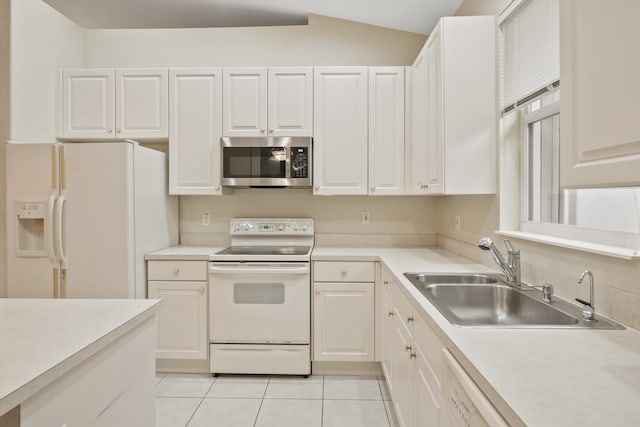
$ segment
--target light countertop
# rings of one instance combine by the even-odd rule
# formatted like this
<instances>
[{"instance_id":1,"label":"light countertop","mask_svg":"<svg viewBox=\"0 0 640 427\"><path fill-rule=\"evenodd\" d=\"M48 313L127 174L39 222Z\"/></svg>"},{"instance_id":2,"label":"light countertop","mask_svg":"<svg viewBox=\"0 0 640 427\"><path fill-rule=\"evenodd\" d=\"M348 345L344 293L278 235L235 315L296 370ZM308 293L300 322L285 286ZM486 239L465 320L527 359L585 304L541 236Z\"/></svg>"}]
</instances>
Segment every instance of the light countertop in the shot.
<instances>
[{"instance_id":1,"label":"light countertop","mask_svg":"<svg viewBox=\"0 0 640 427\"><path fill-rule=\"evenodd\" d=\"M0 417L4 414L41 390L152 316L159 309L159 300L39 299L15 299L0 299Z\"/></svg>"},{"instance_id":2,"label":"light countertop","mask_svg":"<svg viewBox=\"0 0 640 427\"><path fill-rule=\"evenodd\" d=\"M145 260L209 260L209 256L225 248L212 247L190 246L185 246L179 245L146 254L145 256Z\"/></svg>"},{"instance_id":3,"label":"light countertop","mask_svg":"<svg viewBox=\"0 0 640 427\"><path fill-rule=\"evenodd\" d=\"M487 267L442 249L329 248L315 247L311 260L360 260L381 261L394 275L421 314L510 424L533 426L635 426L640 425L640 331L630 328L620 330L539 329L533 328L519 329L484 327L461 327L450 324L428 300L403 276L403 272L496 272Z\"/></svg>"}]
</instances>

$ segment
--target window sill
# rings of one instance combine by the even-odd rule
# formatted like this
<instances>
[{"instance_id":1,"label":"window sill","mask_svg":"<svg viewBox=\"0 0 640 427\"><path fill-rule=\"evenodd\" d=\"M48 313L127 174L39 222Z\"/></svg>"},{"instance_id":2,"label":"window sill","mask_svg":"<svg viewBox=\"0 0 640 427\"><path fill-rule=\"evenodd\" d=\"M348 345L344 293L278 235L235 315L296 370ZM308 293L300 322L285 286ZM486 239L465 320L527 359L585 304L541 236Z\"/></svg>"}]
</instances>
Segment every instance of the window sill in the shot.
<instances>
[{"instance_id":1,"label":"window sill","mask_svg":"<svg viewBox=\"0 0 640 427\"><path fill-rule=\"evenodd\" d=\"M598 244L558 237L549 236L545 235L519 231L503 230L499 230L495 232L498 235L517 238L564 248L582 251L627 260L640 260L640 251L636 249L613 246Z\"/></svg>"}]
</instances>

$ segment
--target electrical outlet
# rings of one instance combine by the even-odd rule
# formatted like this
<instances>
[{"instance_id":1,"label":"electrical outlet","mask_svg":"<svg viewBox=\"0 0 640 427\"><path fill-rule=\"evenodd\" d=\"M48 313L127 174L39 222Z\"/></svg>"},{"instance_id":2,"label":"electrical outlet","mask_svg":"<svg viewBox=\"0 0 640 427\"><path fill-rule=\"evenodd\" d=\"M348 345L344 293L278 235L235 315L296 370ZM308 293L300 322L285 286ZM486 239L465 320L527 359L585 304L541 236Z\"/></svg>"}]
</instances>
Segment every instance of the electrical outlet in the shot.
<instances>
[{"instance_id":1,"label":"electrical outlet","mask_svg":"<svg viewBox=\"0 0 640 427\"><path fill-rule=\"evenodd\" d=\"M204 212L202 216L202 225L205 226L210 226L210 215L208 212Z\"/></svg>"},{"instance_id":2,"label":"electrical outlet","mask_svg":"<svg viewBox=\"0 0 640 427\"><path fill-rule=\"evenodd\" d=\"M362 212L362 224L369 224L370 222L370 213L368 212Z\"/></svg>"},{"instance_id":3,"label":"electrical outlet","mask_svg":"<svg viewBox=\"0 0 640 427\"><path fill-rule=\"evenodd\" d=\"M455 216L455 230L458 231L461 229L461 216L457 215L459 216Z\"/></svg>"}]
</instances>

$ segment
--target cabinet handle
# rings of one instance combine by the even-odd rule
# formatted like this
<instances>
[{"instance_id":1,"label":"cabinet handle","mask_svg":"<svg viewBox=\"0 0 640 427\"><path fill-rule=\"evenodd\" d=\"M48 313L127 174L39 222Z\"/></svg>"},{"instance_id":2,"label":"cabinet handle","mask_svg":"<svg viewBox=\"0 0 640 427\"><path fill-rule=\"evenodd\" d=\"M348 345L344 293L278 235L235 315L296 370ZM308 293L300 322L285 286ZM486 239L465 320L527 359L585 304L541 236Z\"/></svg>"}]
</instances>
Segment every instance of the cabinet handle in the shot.
<instances>
[{"instance_id":1,"label":"cabinet handle","mask_svg":"<svg viewBox=\"0 0 640 427\"><path fill-rule=\"evenodd\" d=\"M270 134L274 133L274 129L269 129L269 133L272 133Z\"/></svg>"},{"instance_id":2,"label":"cabinet handle","mask_svg":"<svg viewBox=\"0 0 640 427\"><path fill-rule=\"evenodd\" d=\"M405 351L410 352L412 351L412 347L409 345L405 345Z\"/></svg>"},{"instance_id":3,"label":"cabinet handle","mask_svg":"<svg viewBox=\"0 0 640 427\"><path fill-rule=\"evenodd\" d=\"M204 287L200 287L199 292L200 294L204 294Z\"/></svg>"},{"instance_id":4,"label":"cabinet handle","mask_svg":"<svg viewBox=\"0 0 640 427\"><path fill-rule=\"evenodd\" d=\"M407 322L414 322L414 317L412 316L408 316L407 318Z\"/></svg>"},{"instance_id":5,"label":"cabinet handle","mask_svg":"<svg viewBox=\"0 0 640 427\"><path fill-rule=\"evenodd\" d=\"M391 317L395 314L391 311L389 313L388 311L388 316Z\"/></svg>"},{"instance_id":6,"label":"cabinet handle","mask_svg":"<svg viewBox=\"0 0 640 427\"><path fill-rule=\"evenodd\" d=\"M108 134L109 133L112 133L114 131L111 129L107 129Z\"/></svg>"},{"instance_id":7,"label":"cabinet handle","mask_svg":"<svg viewBox=\"0 0 640 427\"><path fill-rule=\"evenodd\" d=\"M415 359L416 358L416 354L415 352L411 352L409 355L410 360L411 359Z\"/></svg>"},{"instance_id":8,"label":"cabinet handle","mask_svg":"<svg viewBox=\"0 0 640 427\"><path fill-rule=\"evenodd\" d=\"M179 268L174 268L173 271L174 275L180 274L178 273L180 272Z\"/></svg>"},{"instance_id":9,"label":"cabinet handle","mask_svg":"<svg viewBox=\"0 0 640 427\"><path fill-rule=\"evenodd\" d=\"M262 133L265 133L265 129L260 129L261 134Z\"/></svg>"},{"instance_id":10,"label":"cabinet handle","mask_svg":"<svg viewBox=\"0 0 640 427\"><path fill-rule=\"evenodd\" d=\"M389 283L386 279L384 282L383 280L383 285L386 286L388 286Z\"/></svg>"},{"instance_id":11,"label":"cabinet handle","mask_svg":"<svg viewBox=\"0 0 640 427\"><path fill-rule=\"evenodd\" d=\"M116 131L117 133L121 133L121 129L117 129Z\"/></svg>"}]
</instances>

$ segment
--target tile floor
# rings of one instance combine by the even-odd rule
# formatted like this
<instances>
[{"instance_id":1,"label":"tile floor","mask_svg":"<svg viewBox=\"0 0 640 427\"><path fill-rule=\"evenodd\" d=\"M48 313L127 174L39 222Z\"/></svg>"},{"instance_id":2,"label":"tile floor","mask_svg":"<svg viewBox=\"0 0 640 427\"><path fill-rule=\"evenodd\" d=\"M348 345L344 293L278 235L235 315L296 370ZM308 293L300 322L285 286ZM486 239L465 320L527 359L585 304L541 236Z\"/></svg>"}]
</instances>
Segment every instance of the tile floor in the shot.
<instances>
[{"instance_id":1,"label":"tile floor","mask_svg":"<svg viewBox=\"0 0 640 427\"><path fill-rule=\"evenodd\" d=\"M372 376L311 376L305 379L301 377L259 376L214 376L201 374L158 374L156 385L156 427L275 427L397 427L384 377Z\"/></svg>"}]
</instances>

